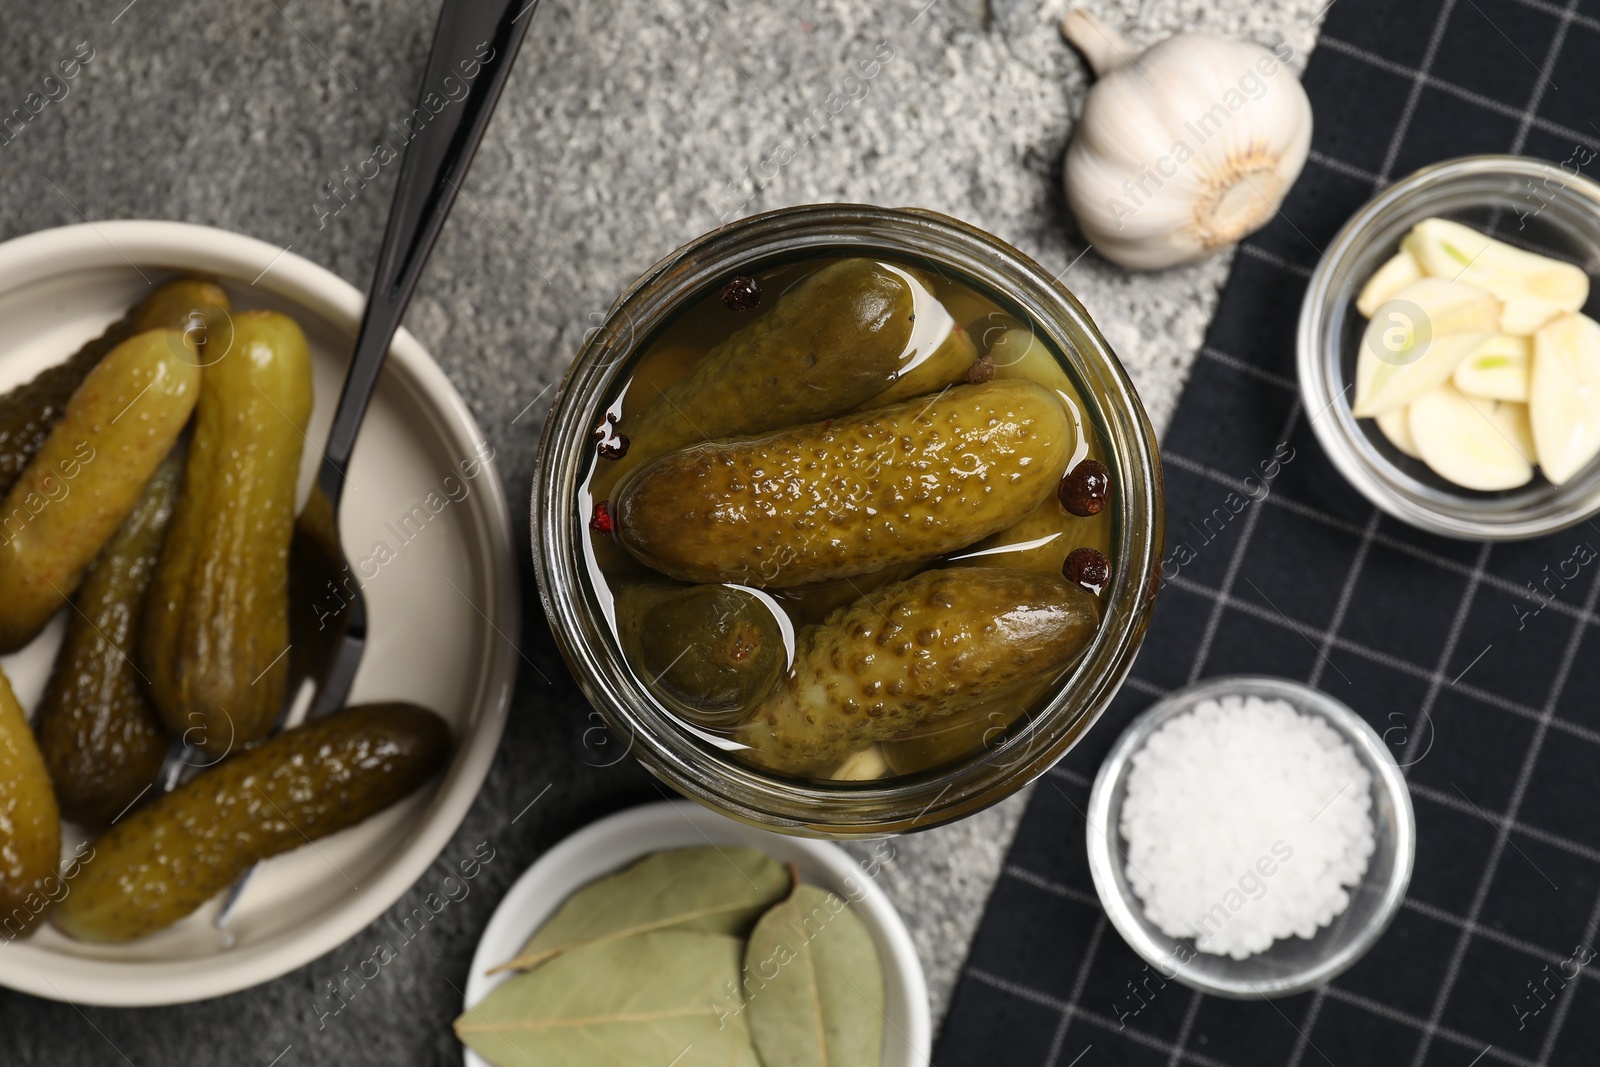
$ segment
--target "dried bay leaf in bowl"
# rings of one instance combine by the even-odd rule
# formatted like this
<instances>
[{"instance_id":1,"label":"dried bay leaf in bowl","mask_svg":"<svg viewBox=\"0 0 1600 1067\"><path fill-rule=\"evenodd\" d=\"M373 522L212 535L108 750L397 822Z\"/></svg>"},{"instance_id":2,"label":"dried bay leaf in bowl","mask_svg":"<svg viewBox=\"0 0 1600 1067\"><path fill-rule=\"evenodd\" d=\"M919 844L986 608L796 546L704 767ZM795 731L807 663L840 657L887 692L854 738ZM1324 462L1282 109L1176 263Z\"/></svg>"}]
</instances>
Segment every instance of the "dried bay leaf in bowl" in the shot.
<instances>
[{"instance_id":1,"label":"dried bay leaf in bowl","mask_svg":"<svg viewBox=\"0 0 1600 1067\"><path fill-rule=\"evenodd\" d=\"M789 894L794 880L783 866L757 850L743 847L706 847L656 852L623 870L592 883L569 898L534 935L515 958L490 972L525 969L584 945L668 929L745 936L764 912Z\"/></svg>"},{"instance_id":2,"label":"dried bay leaf in bowl","mask_svg":"<svg viewBox=\"0 0 1600 1067\"><path fill-rule=\"evenodd\" d=\"M816 886L800 884L787 899L763 915L750 935L744 958L744 990L749 1016L749 1027L764 1067L875 1067L881 1062L885 996L882 966L869 930L840 897Z\"/></svg>"},{"instance_id":3,"label":"dried bay leaf in bowl","mask_svg":"<svg viewBox=\"0 0 1600 1067\"><path fill-rule=\"evenodd\" d=\"M651 1064L687 1067L760 1067L737 996L744 939L723 934L664 930L579 945L502 984L455 1021L456 1036L496 1067L628 1067Z\"/></svg>"}]
</instances>

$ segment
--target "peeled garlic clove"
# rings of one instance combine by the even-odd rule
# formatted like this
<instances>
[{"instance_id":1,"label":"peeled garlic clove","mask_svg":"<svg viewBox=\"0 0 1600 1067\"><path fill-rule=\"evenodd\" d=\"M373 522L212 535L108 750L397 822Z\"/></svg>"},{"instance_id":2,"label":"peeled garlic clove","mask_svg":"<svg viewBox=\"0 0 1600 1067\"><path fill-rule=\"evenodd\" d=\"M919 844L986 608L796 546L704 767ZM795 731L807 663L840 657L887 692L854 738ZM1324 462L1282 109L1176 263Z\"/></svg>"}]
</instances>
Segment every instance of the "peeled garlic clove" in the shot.
<instances>
[{"instance_id":1,"label":"peeled garlic clove","mask_svg":"<svg viewBox=\"0 0 1600 1067\"><path fill-rule=\"evenodd\" d=\"M1422 277L1421 268L1409 251L1402 249L1375 272L1362 289L1356 303L1357 309L1363 316L1370 319L1378 306L1399 294L1404 288Z\"/></svg>"},{"instance_id":2,"label":"peeled garlic clove","mask_svg":"<svg viewBox=\"0 0 1600 1067\"><path fill-rule=\"evenodd\" d=\"M864 781L885 778L890 775L890 770L880 746L875 744L868 748L854 753L845 759L833 772L830 777L837 781Z\"/></svg>"},{"instance_id":3,"label":"peeled garlic clove","mask_svg":"<svg viewBox=\"0 0 1600 1067\"><path fill-rule=\"evenodd\" d=\"M1537 462L1537 452L1528 404L1514 401L1493 401L1490 415L1492 419L1520 453L1531 462ZM1481 398L1470 398L1477 404Z\"/></svg>"},{"instance_id":4,"label":"peeled garlic clove","mask_svg":"<svg viewBox=\"0 0 1600 1067\"><path fill-rule=\"evenodd\" d=\"M1396 297L1379 306L1365 329L1358 357L1353 415L1368 418L1405 404L1447 380L1466 356L1492 333L1499 317L1499 303L1479 289L1426 277L1406 287Z\"/></svg>"},{"instance_id":5,"label":"peeled garlic clove","mask_svg":"<svg viewBox=\"0 0 1600 1067\"><path fill-rule=\"evenodd\" d=\"M1529 410L1540 467L1551 483L1562 485L1600 453L1600 324L1581 314L1564 314L1535 334L1529 394Z\"/></svg>"},{"instance_id":6,"label":"peeled garlic clove","mask_svg":"<svg viewBox=\"0 0 1600 1067\"><path fill-rule=\"evenodd\" d=\"M1472 285L1505 300L1526 296L1546 301L1570 312L1582 307L1589 294L1588 274L1574 265L1518 249L1464 225L1439 218L1431 218L1418 223L1403 242L1427 274Z\"/></svg>"},{"instance_id":7,"label":"peeled garlic clove","mask_svg":"<svg viewBox=\"0 0 1600 1067\"><path fill-rule=\"evenodd\" d=\"M1486 399L1524 402L1528 400L1532 344L1529 338L1500 334L1489 338L1468 354L1454 372L1452 378L1453 384L1464 393Z\"/></svg>"},{"instance_id":8,"label":"peeled garlic clove","mask_svg":"<svg viewBox=\"0 0 1600 1067\"><path fill-rule=\"evenodd\" d=\"M1564 311L1561 306L1534 296L1516 295L1504 300L1500 323L1500 333L1512 335L1530 337Z\"/></svg>"},{"instance_id":9,"label":"peeled garlic clove","mask_svg":"<svg viewBox=\"0 0 1600 1067\"><path fill-rule=\"evenodd\" d=\"M1375 423L1384 437L1402 453L1412 458L1422 458L1409 428L1409 405L1389 409L1375 417Z\"/></svg>"},{"instance_id":10,"label":"peeled garlic clove","mask_svg":"<svg viewBox=\"0 0 1600 1067\"><path fill-rule=\"evenodd\" d=\"M1534 476L1530 453L1524 451L1517 430L1510 425L1515 414L1496 412L1497 402L1468 397L1446 382L1410 404L1409 428L1422 460L1442 478L1465 488L1483 491L1505 490L1526 484Z\"/></svg>"},{"instance_id":11,"label":"peeled garlic clove","mask_svg":"<svg viewBox=\"0 0 1600 1067\"><path fill-rule=\"evenodd\" d=\"M1158 269L1203 258L1240 240L1269 221L1302 168L1309 149L1312 119L1309 101L1294 74L1283 65L1294 53L1285 43L1273 52L1256 45L1200 33L1179 34L1142 51L1085 11L1074 8L1062 22L1062 32L1085 56L1099 78L1088 96L1063 166L1066 197L1084 235L1106 259L1135 269Z\"/></svg>"}]
</instances>

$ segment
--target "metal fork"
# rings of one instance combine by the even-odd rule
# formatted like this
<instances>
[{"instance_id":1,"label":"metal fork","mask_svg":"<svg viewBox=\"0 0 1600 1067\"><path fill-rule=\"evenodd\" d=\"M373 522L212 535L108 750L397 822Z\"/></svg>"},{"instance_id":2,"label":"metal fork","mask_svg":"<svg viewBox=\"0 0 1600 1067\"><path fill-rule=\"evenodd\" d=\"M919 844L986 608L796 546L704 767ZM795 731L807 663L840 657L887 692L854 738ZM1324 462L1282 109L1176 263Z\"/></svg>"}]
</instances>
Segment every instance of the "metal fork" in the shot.
<instances>
[{"instance_id":1,"label":"metal fork","mask_svg":"<svg viewBox=\"0 0 1600 1067\"><path fill-rule=\"evenodd\" d=\"M290 680L278 726L289 726L289 715L306 678L317 684L306 718L327 714L344 706L364 651L368 616L358 580L354 580L339 537L338 510L355 441L395 333L502 91L539 0L443 0L414 115L432 115L420 129L411 127L385 233L350 365L308 502L297 520L290 549ZM225 929L254 870L243 874L230 889L213 924ZM467 96L451 104L447 81L469 85ZM437 113L427 103L446 100Z\"/></svg>"}]
</instances>

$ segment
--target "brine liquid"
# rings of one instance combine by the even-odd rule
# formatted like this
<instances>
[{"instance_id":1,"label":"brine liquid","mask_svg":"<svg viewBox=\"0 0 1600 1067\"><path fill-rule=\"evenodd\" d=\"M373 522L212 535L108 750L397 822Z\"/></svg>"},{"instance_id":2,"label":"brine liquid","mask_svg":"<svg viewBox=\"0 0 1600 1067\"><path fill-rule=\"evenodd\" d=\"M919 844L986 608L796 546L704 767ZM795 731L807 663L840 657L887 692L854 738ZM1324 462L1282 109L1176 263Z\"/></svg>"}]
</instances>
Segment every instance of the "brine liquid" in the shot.
<instances>
[{"instance_id":1,"label":"brine liquid","mask_svg":"<svg viewBox=\"0 0 1600 1067\"><path fill-rule=\"evenodd\" d=\"M722 619L705 634L677 634L665 645L640 654L638 634L624 642L620 614L645 586L653 597L672 596L676 583L645 566L617 543L610 500L617 490L616 460L606 456L651 405L664 403L661 393L690 373L698 361L737 332L759 324L799 282L839 260L816 258L745 269L761 293L758 307L734 311L721 292L732 275L690 303L654 337L642 339L620 384L593 420L600 428L572 516L585 530L590 580L625 661L646 687L655 691L677 655L703 658L708 644L738 652L748 646L738 620ZM779 635L783 648L765 650L776 657L777 685L793 663L796 636L887 585L929 568L980 566L1020 568L1059 578L1068 553L1084 546L1109 556L1113 576L1119 561L1112 555L1116 486L1112 486L1112 502L1096 515L1082 518L1063 509L1054 494L995 534L946 554L873 573L791 587L740 588L773 616L764 632ZM1075 429L1067 470L1090 458L1114 468L1073 378L1042 336L998 301L973 286L914 264L874 255L875 262L916 280L916 319L925 324L906 343L927 349L940 343L940 330L966 330L978 356L992 360L994 377L1029 379L1059 396ZM934 769L1002 743L1021 717L1049 702L1072 663L1018 693L918 725L895 736L865 744L819 778L870 781ZM662 701L687 728L734 759L741 759L740 726L747 713L719 692L702 707L687 705L680 697ZM957 380L928 393L933 400ZM929 355L922 350L908 361L914 364ZM982 380L989 372L980 368L970 380ZM660 645L660 632L645 636ZM850 417L850 408L829 417ZM651 458L633 456L629 466Z\"/></svg>"}]
</instances>

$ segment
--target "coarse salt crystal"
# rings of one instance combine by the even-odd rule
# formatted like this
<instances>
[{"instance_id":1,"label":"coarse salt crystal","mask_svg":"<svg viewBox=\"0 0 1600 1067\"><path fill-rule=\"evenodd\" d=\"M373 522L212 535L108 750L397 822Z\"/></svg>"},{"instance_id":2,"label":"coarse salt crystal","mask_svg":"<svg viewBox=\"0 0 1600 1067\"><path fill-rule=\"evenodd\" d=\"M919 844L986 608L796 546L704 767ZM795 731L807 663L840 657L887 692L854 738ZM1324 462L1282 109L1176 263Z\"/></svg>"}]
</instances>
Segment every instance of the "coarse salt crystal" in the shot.
<instances>
[{"instance_id":1,"label":"coarse salt crystal","mask_svg":"<svg viewBox=\"0 0 1600 1067\"><path fill-rule=\"evenodd\" d=\"M1370 775L1348 743L1319 715L1299 713L1285 701L1232 696L1202 701L1159 727L1132 758L1119 827L1128 845L1126 875L1149 920L1170 937L1193 938L1199 951L1243 959L1290 935L1309 938L1348 908L1348 888L1359 884L1375 846Z\"/></svg>"}]
</instances>

